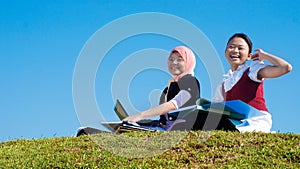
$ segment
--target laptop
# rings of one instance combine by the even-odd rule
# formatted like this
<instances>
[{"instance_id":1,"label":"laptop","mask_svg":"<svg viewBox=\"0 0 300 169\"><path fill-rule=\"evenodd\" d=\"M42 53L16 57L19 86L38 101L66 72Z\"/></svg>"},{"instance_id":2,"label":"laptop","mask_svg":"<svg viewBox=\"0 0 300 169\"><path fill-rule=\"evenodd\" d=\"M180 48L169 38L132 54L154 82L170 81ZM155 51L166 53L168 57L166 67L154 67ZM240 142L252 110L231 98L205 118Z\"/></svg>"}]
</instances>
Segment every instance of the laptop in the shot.
<instances>
[{"instance_id":1,"label":"laptop","mask_svg":"<svg viewBox=\"0 0 300 169\"><path fill-rule=\"evenodd\" d=\"M123 120L127 117L129 116L127 112L121 103L117 98L116 102L116 106L115 104L114 110L118 117L119 117L120 121L116 122L102 122L102 125L114 132L119 133L130 131L136 131L140 130L145 131L163 131L164 129L159 126L159 120L145 119L138 121L139 122L121 121Z\"/></svg>"},{"instance_id":2,"label":"laptop","mask_svg":"<svg viewBox=\"0 0 300 169\"><path fill-rule=\"evenodd\" d=\"M115 104L114 110L117 115L121 121L124 119L129 116L127 112L121 103L119 99L116 100L116 106ZM159 120L145 119L143 119L137 122L138 125L153 126L158 126L159 124Z\"/></svg>"}]
</instances>

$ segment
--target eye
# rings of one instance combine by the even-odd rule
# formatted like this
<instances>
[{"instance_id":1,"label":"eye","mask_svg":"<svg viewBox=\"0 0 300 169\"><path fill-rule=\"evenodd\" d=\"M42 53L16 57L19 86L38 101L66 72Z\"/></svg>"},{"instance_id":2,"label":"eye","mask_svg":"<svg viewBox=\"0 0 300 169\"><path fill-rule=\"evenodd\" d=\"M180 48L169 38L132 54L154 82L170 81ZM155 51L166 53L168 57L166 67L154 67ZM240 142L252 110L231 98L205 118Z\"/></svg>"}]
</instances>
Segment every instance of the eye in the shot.
<instances>
[{"instance_id":1,"label":"eye","mask_svg":"<svg viewBox=\"0 0 300 169\"><path fill-rule=\"evenodd\" d=\"M230 45L226 48L231 49L235 48L235 46L234 45Z\"/></svg>"},{"instance_id":2,"label":"eye","mask_svg":"<svg viewBox=\"0 0 300 169\"><path fill-rule=\"evenodd\" d=\"M182 62L183 60L180 56L178 59L177 57L177 62Z\"/></svg>"},{"instance_id":3,"label":"eye","mask_svg":"<svg viewBox=\"0 0 300 169\"><path fill-rule=\"evenodd\" d=\"M181 57L170 57L169 60L169 62L176 62L174 61L179 62L183 62L183 58Z\"/></svg>"},{"instance_id":4,"label":"eye","mask_svg":"<svg viewBox=\"0 0 300 169\"><path fill-rule=\"evenodd\" d=\"M170 57L169 60L171 62L173 62L175 59L176 58Z\"/></svg>"}]
</instances>

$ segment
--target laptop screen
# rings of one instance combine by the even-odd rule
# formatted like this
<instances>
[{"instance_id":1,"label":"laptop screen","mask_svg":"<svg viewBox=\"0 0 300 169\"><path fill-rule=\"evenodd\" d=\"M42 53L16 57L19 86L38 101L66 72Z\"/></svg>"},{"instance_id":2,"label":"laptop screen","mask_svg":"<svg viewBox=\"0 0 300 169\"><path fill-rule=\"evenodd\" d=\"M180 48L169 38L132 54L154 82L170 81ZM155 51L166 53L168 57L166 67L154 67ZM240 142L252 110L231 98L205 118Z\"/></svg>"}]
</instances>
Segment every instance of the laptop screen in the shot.
<instances>
[{"instance_id":1,"label":"laptop screen","mask_svg":"<svg viewBox=\"0 0 300 169\"><path fill-rule=\"evenodd\" d=\"M120 120L122 120L127 117L129 116L124 108L121 104L119 100L117 98L116 104L114 110L118 116Z\"/></svg>"}]
</instances>

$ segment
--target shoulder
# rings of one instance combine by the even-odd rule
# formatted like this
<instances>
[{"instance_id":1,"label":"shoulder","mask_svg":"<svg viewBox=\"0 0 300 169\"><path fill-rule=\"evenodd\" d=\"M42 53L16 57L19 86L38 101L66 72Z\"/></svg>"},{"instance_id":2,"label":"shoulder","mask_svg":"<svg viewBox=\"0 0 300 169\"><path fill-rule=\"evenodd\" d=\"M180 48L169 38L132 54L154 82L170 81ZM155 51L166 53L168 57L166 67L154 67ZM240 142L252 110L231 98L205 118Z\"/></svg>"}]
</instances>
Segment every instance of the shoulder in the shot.
<instances>
[{"instance_id":1,"label":"shoulder","mask_svg":"<svg viewBox=\"0 0 300 169\"><path fill-rule=\"evenodd\" d=\"M177 82L181 83L179 82L193 81L198 81L198 79L194 76L190 75L192 74L188 74L184 76Z\"/></svg>"},{"instance_id":2,"label":"shoulder","mask_svg":"<svg viewBox=\"0 0 300 169\"><path fill-rule=\"evenodd\" d=\"M250 71L254 71L259 70L267 66L263 61L257 61L259 60L255 61L252 61L249 67L250 67Z\"/></svg>"},{"instance_id":3,"label":"shoulder","mask_svg":"<svg viewBox=\"0 0 300 169\"><path fill-rule=\"evenodd\" d=\"M259 71L267 66L263 61L254 61L250 64L249 68L250 67L248 75L251 80L252 78L252 80L257 82L261 82L265 79L260 80L258 77L258 73Z\"/></svg>"},{"instance_id":4,"label":"shoulder","mask_svg":"<svg viewBox=\"0 0 300 169\"><path fill-rule=\"evenodd\" d=\"M189 74L188 74L184 76L178 81L178 85L180 89L188 89L193 88L195 91L196 89L199 90L200 86L200 84L196 77L193 76Z\"/></svg>"}]
</instances>

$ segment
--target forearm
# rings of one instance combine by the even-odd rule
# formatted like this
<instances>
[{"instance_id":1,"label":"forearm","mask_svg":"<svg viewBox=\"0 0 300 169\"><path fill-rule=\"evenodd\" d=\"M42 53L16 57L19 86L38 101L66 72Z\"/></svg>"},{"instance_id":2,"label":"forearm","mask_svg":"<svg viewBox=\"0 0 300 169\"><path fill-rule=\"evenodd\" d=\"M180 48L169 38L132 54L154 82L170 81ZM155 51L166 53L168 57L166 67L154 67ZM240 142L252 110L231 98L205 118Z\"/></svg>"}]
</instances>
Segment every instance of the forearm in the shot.
<instances>
[{"instance_id":1,"label":"forearm","mask_svg":"<svg viewBox=\"0 0 300 169\"><path fill-rule=\"evenodd\" d=\"M257 59L257 56L259 60L265 60L269 61L272 65L266 67L262 69L258 72L258 77L259 79L266 78L275 78L283 75L291 71L292 70L292 66L286 61L281 58L278 57L263 51L264 50L258 49L257 48L257 52L255 55Z\"/></svg>"},{"instance_id":2,"label":"forearm","mask_svg":"<svg viewBox=\"0 0 300 169\"><path fill-rule=\"evenodd\" d=\"M176 108L174 104L170 101L165 103L164 103L160 105L144 111L134 115L126 117L124 120L133 121L138 121L144 118L156 116L162 115L167 113L172 110L175 110Z\"/></svg>"},{"instance_id":3,"label":"forearm","mask_svg":"<svg viewBox=\"0 0 300 169\"><path fill-rule=\"evenodd\" d=\"M291 71L292 67L289 63L281 58L278 57L274 55L270 54L266 52L263 52L263 59L268 61L274 65L275 66L283 69L287 72Z\"/></svg>"},{"instance_id":4,"label":"forearm","mask_svg":"<svg viewBox=\"0 0 300 169\"><path fill-rule=\"evenodd\" d=\"M169 111L177 109L176 108L176 106L170 101L168 102L166 102L158 106L152 108L145 111L141 112L141 117L143 118L155 116L163 115L168 113Z\"/></svg>"}]
</instances>

